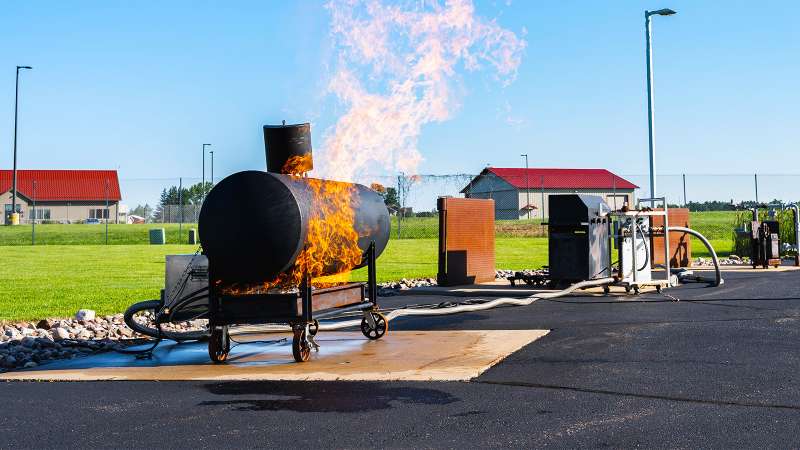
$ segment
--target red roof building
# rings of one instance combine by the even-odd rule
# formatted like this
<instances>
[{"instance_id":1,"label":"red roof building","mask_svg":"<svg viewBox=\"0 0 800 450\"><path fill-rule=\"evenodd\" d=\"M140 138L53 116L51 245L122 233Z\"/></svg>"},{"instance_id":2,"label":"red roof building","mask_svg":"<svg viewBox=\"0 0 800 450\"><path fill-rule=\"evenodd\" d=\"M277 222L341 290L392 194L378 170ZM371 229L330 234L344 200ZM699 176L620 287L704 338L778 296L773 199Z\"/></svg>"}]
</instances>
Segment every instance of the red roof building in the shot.
<instances>
[{"instance_id":1,"label":"red roof building","mask_svg":"<svg viewBox=\"0 0 800 450\"><path fill-rule=\"evenodd\" d=\"M23 223L34 220L70 223L74 222L111 220L116 223L119 219L119 205L121 194L117 170L17 170L17 210L21 213ZM3 220L6 220L11 211L12 170L0 170L0 201L4 209ZM34 201L37 211L33 211ZM106 202L110 206L106 210Z\"/></svg>"},{"instance_id":2,"label":"red roof building","mask_svg":"<svg viewBox=\"0 0 800 450\"><path fill-rule=\"evenodd\" d=\"M515 168L503 168L487 167L461 191L467 198L491 198L495 200L496 219L544 218L548 217L547 204L547 197L552 194L580 193L600 196L613 208L620 208L624 203L632 204L635 190L638 186L623 178L605 169Z\"/></svg>"}]
</instances>

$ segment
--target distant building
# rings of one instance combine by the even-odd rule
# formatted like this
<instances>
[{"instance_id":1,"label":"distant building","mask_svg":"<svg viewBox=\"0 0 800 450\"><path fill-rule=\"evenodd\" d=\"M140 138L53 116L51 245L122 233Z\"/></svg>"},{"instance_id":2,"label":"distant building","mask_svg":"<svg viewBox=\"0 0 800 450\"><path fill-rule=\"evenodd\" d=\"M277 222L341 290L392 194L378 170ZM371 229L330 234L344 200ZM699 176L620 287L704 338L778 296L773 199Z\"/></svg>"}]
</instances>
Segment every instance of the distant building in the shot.
<instances>
[{"instance_id":1,"label":"distant building","mask_svg":"<svg viewBox=\"0 0 800 450\"><path fill-rule=\"evenodd\" d=\"M635 190L638 186L604 169L508 168L487 167L461 191L467 198L491 198L495 200L495 219L511 219L532 218L545 218L549 216L547 196L554 194L581 193L600 196L613 208L621 208L626 202L631 206L635 198Z\"/></svg>"},{"instance_id":2,"label":"distant building","mask_svg":"<svg viewBox=\"0 0 800 450\"><path fill-rule=\"evenodd\" d=\"M46 222L70 223L83 222L88 219L118 223L126 221L125 214L120 208L121 195L117 172L113 170L17 170L17 202L16 210L21 214L20 223L29 223L35 219L37 223ZM2 221L6 224L12 210L11 202L12 170L0 170L0 202L3 206ZM35 200L35 214L33 210Z\"/></svg>"}]
</instances>

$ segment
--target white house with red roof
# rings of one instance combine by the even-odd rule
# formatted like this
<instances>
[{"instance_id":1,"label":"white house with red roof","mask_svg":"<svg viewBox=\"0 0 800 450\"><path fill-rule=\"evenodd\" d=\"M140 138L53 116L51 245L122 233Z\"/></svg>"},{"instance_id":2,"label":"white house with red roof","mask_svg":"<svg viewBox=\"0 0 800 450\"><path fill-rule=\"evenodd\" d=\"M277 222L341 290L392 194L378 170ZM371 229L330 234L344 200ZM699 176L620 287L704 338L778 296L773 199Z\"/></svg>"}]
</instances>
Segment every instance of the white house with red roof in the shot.
<instances>
[{"instance_id":1,"label":"white house with red roof","mask_svg":"<svg viewBox=\"0 0 800 450\"><path fill-rule=\"evenodd\" d=\"M84 222L88 219L118 223L126 218L120 216L120 207L121 195L117 170L17 170L17 193L16 210L21 214L20 223L29 223L34 219L39 223L46 221L65 223ZM7 221L12 210L11 202L12 170L0 170L0 202L3 206L2 221Z\"/></svg>"},{"instance_id":2,"label":"white house with red roof","mask_svg":"<svg viewBox=\"0 0 800 450\"><path fill-rule=\"evenodd\" d=\"M638 186L605 169L511 168L503 168L487 167L461 191L467 198L490 198L495 200L495 218L499 219L548 218L547 199L549 195L578 193L601 196L614 209L620 208L626 203L632 206Z\"/></svg>"}]
</instances>

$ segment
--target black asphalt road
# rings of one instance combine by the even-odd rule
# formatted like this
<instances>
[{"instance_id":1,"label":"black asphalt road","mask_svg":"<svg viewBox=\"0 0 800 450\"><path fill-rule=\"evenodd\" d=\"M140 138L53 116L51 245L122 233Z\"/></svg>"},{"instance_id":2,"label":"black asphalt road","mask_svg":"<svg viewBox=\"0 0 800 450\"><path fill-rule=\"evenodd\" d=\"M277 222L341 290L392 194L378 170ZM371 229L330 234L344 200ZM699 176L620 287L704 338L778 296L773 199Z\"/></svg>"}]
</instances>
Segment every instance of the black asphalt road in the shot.
<instances>
[{"instance_id":1,"label":"black asphalt road","mask_svg":"<svg viewBox=\"0 0 800 450\"><path fill-rule=\"evenodd\" d=\"M417 382L254 382L208 383L168 382L0 383L0 448L96 447L115 448L377 447L505 447L599 447L798 448L800 439L800 272L728 274L725 286L714 289L695 284L668 291L680 301L653 294L634 300L581 297L536 302L531 307L502 309L450 317L400 319L392 322L393 329L550 329L554 330L469 383ZM433 297L393 298L383 304L431 302Z\"/></svg>"}]
</instances>

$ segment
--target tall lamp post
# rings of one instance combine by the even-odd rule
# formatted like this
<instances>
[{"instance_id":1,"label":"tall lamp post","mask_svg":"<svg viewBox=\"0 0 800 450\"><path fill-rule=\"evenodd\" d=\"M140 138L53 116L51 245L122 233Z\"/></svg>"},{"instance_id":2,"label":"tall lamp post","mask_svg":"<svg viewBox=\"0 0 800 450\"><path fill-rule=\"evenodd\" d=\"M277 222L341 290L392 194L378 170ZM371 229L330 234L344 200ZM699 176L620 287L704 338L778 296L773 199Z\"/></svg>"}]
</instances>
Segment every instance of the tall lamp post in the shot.
<instances>
[{"instance_id":1,"label":"tall lamp post","mask_svg":"<svg viewBox=\"0 0 800 450\"><path fill-rule=\"evenodd\" d=\"M650 172L650 198L656 197L656 173L655 154L654 131L653 91L652 55L651 34L651 17L655 15L668 16L676 14L674 10L666 8L654 11L645 11L646 41L646 59L647 81L648 109L649 166Z\"/></svg>"},{"instance_id":2,"label":"tall lamp post","mask_svg":"<svg viewBox=\"0 0 800 450\"><path fill-rule=\"evenodd\" d=\"M29 66L16 66L15 104L14 121L13 157L12 193L10 225L19 224L19 217L16 206L17 188L17 127L18 111L19 77L20 69L29 70L33 68Z\"/></svg>"},{"instance_id":3,"label":"tall lamp post","mask_svg":"<svg viewBox=\"0 0 800 450\"><path fill-rule=\"evenodd\" d=\"M201 189L201 200L204 200L206 192L205 185L205 156L206 152L205 148L208 146L211 146L211 144L202 144L202 166Z\"/></svg>"},{"instance_id":4,"label":"tall lamp post","mask_svg":"<svg viewBox=\"0 0 800 450\"><path fill-rule=\"evenodd\" d=\"M526 172L525 170L526 188L526 204L527 218L530 219L530 192L529 177L528 154L519 155L525 158L525 166Z\"/></svg>"}]
</instances>

